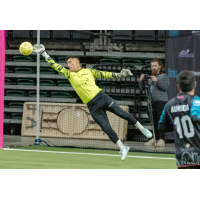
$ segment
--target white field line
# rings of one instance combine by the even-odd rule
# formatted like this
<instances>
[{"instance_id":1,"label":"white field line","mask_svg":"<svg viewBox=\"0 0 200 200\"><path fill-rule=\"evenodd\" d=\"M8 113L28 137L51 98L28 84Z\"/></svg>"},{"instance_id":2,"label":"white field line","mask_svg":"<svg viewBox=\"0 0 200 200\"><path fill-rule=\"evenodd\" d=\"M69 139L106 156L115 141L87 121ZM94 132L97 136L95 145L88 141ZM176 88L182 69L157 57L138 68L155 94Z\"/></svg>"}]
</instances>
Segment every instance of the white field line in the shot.
<instances>
[{"instance_id":1,"label":"white field line","mask_svg":"<svg viewBox=\"0 0 200 200\"><path fill-rule=\"evenodd\" d=\"M51 153L55 153L70 154L86 155L102 156L122 156L120 155L104 154L100 154L88 153L70 152L66 152L52 151L47 151L35 150L31 150L17 149L3 148L3 150L9 150L18 151L33 152ZM128 155L130 156L127 155L127 157L136 158L141 158L156 159L164 159L171 160L175 160L175 158L170 158L158 157L154 157L138 156L132 156Z\"/></svg>"}]
</instances>

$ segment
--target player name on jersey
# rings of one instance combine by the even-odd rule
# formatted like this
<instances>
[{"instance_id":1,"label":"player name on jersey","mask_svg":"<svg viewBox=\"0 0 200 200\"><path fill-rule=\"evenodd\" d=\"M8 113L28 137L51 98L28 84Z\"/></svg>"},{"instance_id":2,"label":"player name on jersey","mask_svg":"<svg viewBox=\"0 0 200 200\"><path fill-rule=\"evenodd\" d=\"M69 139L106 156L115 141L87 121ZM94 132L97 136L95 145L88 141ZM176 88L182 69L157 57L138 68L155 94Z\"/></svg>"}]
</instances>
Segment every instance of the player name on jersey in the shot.
<instances>
[{"instance_id":1,"label":"player name on jersey","mask_svg":"<svg viewBox=\"0 0 200 200\"><path fill-rule=\"evenodd\" d=\"M189 105L180 105L176 106L172 106L171 109L171 113L177 112L188 111L189 111Z\"/></svg>"}]
</instances>

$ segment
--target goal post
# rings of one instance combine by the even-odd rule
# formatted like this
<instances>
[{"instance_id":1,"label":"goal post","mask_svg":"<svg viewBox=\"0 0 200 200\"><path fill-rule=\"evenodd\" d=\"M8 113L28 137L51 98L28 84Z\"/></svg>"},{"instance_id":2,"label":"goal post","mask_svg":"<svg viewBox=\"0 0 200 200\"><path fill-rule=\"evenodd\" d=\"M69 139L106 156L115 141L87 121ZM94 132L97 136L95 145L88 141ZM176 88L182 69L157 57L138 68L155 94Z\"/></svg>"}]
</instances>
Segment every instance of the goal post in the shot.
<instances>
[{"instance_id":1,"label":"goal post","mask_svg":"<svg viewBox=\"0 0 200 200\"><path fill-rule=\"evenodd\" d=\"M5 35L6 31L4 30L0 30L0 149L4 148L3 147L3 133L4 121L3 123L4 117L4 88L5 72Z\"/></svg>"}]
</instances>

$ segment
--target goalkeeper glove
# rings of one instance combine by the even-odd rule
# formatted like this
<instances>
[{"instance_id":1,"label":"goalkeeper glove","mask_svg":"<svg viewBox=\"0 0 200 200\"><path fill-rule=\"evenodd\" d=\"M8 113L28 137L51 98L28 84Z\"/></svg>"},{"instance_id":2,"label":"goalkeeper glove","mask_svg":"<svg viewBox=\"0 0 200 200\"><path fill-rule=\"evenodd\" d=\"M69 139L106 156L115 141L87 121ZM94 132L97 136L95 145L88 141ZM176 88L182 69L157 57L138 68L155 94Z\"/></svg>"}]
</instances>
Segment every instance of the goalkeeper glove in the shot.
<instances>
[{"instance_id":1,"label":"goalkeeper glove","mask_svg":"<svg viewBox=\"0 0 200 200\"><path fill-rule=\"evenodd\" d=\"M120 73L117 73L117 78L125 77L128 76L132 76L133 75L130 70L126 69L122 69Z\"/></svg>"},{"instance_id":2,"label":"goalkeeper glove","mask_svg":"<svg viewBox=\"0 0 200 200\"><path fill-rule=\"evenodd\" d=\"M45 48L41 43L40 45L36 44L33 46L33 51L36 53L38 53L44 57L45 57L46 60L49 56L50 57L45 50Z\"/></svg>"}]
</instances>

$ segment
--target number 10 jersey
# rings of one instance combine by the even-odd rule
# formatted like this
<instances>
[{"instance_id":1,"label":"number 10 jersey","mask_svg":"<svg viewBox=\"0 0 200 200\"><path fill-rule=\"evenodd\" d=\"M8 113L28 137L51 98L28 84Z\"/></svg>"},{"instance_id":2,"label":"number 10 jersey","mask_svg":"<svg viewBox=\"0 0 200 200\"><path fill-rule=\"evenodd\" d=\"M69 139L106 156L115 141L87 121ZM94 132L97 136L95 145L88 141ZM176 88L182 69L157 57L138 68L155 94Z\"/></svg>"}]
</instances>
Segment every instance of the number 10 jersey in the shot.
<instances>
[{"instance_id":1,"label":"number 10 jersey","mask_svg":"<svg viewBox=\"0 0 200 200\"><path fill-rule=\"evenodd\" d=\"M185 167L197 165L200 165L200 98L197 96L184 93L179 93L176 97L170 100L165 106L160 118L158 127L159 131L164 132L168 132L175 131L175 138L176 158L176 162L178 167Z\"/></svg>"}]
</instances>

